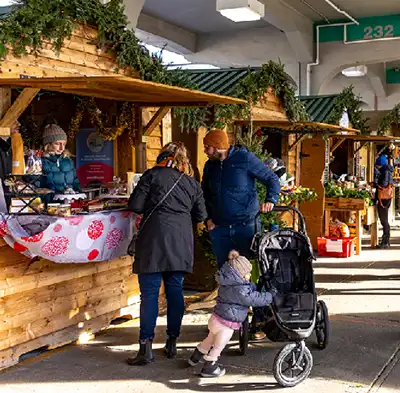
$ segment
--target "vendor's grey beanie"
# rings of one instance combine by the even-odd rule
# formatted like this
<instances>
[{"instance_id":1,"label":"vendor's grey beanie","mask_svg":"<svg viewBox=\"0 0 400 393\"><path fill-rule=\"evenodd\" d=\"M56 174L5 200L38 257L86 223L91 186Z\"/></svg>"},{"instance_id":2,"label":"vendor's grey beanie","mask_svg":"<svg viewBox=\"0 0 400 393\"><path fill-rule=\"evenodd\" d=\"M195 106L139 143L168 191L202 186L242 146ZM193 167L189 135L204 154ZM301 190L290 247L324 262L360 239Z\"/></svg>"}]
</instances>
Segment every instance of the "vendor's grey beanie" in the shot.
<instances>
[{"instance_id":1,"label":"vendor's grey beanie","mask_svg":"<svg viewBox=\"0 0 400 393\"><path fill-rule=\"evenodd\" d=\"M50 124L45 127L43 135L43 144L45 145L58 141L67 141L67 136L63 129L59 126L55 124Z\"/></svg>"},{"instance_id":2,"label":"vendor's grey beanie","mask_svg":"<svg viewBox=\"0 0 400 393\"><path fill-rule=\"evenodd\" d=\"M249 260L245 257L240 255L237 251L233 250L229 253L228 260L228 262L231 266L233 268L239 273L241 277L245 277L246 275L251 273L252 269L252 265Z\"/></svg>"}]
</instances>

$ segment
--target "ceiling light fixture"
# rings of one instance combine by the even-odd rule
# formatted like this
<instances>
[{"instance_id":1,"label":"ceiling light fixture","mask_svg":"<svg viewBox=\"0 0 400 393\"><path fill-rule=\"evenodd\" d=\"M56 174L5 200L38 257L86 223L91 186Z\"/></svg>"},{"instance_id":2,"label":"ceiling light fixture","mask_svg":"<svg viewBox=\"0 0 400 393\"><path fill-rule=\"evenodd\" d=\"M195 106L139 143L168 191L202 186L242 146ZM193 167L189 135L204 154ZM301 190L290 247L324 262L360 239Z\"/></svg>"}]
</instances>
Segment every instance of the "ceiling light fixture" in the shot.
<instances>
[{"instance_id":1,"label":"ceiling light fixture","mask_svg":"<svg viewBox=\"0 0 400 393\"><path fill-rule=\"evenodd\" d=\"M342 69L342 74L346 76L347 77L361 77L367 75L368 70L367 66L363 65L358 65L360 66L355 66L347 68L343 70Z\"/></svg>"},{"instance_id":2,"label":"ceiling light fixture","mask_svg":"<svg viewBox=\"0 0 400 393\"><path fill-rule=\"evenodd\" d=\"M225 17L235 22L253 21L260 20L265 14L265 8L264 4L257 0L217 0L217 11L221 13Z\"/></svg>"}]
</instances>

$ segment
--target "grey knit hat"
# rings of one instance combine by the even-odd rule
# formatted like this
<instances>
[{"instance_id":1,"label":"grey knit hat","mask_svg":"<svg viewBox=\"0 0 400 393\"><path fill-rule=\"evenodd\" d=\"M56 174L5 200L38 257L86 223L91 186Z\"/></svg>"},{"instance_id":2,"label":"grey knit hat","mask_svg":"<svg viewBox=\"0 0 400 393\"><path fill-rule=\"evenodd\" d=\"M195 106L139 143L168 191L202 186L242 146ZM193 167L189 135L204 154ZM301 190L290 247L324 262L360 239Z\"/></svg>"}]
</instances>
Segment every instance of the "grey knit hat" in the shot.
<instances>
[{"instance_id":1,"label":"grey knit hat","mask_svg":"<svg viewBox=\"0 0 400 393\"><path fill-rule=\"evenodd\" d=\"M59 126L55 124L50 124L45 127L43 135L43 144L45 145L58 141L67 141L67 136L63 129Z\"/></svg>"},{"instance_id":2,"label":"grey knit hat","mask_svg":"<svg viewBox=\"0 0 400 393\"><path fill-rule=\"evenodd\" d=\"M233 268L239 273L241 277L244 277L252 272L252 265L249 260L245 257L244 256L240 256L239 252L232 250L229 254L228 258L228 262L231 266Z\"/></svg>"}]
</instances>

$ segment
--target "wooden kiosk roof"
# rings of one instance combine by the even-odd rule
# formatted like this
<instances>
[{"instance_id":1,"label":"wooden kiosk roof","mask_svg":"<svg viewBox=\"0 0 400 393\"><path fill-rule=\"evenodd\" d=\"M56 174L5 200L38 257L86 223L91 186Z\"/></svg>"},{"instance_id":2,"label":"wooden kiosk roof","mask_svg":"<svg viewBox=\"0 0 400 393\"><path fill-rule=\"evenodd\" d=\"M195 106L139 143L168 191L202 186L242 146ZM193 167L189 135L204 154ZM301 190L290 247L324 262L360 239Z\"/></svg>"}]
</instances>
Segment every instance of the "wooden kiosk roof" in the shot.
<instances>
[{"instance_id":1,"label":"wooden kiosk roof","mask_svg":"<svg viewBox=\"0 0 400 393\"><path fill-rule=\"evenodd\" d=\"M316 122L291 122L287 120L254 120L253 123L256 127L272 128L281 130L286 131L289 133L301 134L322 133L333 134L333 136L343 135L342 133L346 133L345 135L355 135L359 133L359 130L344 127L336 125L329 124ZM237 120L234 124L243 125L250 123L248 120Z\"/></svg>"},{"instance_id":2,"label":"wooden kiosk roof","mask_svg":"<svg viewBox=\"0 0 400 393\"><path fill-rule=\"evenodd\" d=\"M0 87L27 88L32 88L77 95L88 96L112 100L135 102L141 107L174 106L205 106L211 104L245 104L247 101L231 97L214 94L166 85L123 76L116 75L114 76L82 76L43 78L0 78Z\"/></svg>"},{"instance_id":3,"label":"wooden kiosk roof","mask_svg":"<svg viewBox=\"0 0 400 393\"><path fill-rule=\"evenodd\" d=\"M400 143L400 138L392 136L384 136L372 135L374 136L366 135L330 135L330 139L336 137L338 141L331 146L330 151L332 153L347 140L350 140L354 142L360 142L360 146L355 150L355 155L364 146L368 143Z\"/></svg>"}]
</instances>

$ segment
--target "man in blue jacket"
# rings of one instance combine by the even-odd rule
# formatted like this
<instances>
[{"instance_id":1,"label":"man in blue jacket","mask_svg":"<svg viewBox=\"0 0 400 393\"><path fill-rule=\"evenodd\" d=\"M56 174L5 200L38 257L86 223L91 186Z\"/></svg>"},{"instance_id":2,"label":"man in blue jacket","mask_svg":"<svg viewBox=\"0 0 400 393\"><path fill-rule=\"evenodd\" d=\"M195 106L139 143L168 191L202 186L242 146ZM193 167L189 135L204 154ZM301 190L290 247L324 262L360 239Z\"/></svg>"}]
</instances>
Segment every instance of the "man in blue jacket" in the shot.
<instances>
[{"instance_id":1,"label":"man in blue jacket","mask_svg":"<svg viewBox=\"0 0 400 393\"><path fill-rule=\"evenodd\" d=\"M226 261L229 253L232 249L238 250L240 254L249 257L251 244L255 231L255 216L260 211L265 213L272 211L279 199L280 187L279 179L268 166L264 165L254 154L249 152L245 147L237 146L230 146L227 133L222 130L213 130L206 135L203 141L204 145L204 151L209 158L205 165L202 184L208 216L206 222L210 235L213 249L220 269ZM267 187L266 201L259 206L256 188L256 179Z\"/></svg>"}]
</instances>

